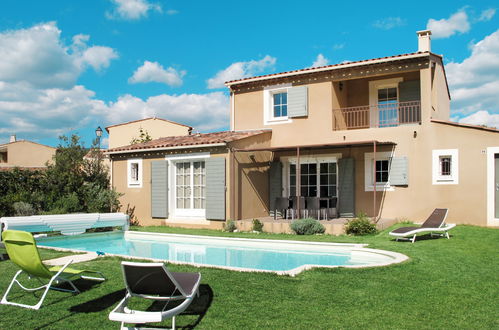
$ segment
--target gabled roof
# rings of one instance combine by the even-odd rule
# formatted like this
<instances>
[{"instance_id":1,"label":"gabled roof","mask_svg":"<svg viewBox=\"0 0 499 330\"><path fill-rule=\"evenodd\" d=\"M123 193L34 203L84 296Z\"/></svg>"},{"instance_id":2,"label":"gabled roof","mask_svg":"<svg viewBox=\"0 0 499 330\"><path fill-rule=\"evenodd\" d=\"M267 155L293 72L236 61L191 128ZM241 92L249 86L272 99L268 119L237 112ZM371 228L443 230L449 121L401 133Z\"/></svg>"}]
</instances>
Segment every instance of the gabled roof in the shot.
<instances>
[{"instance_id":1,"label":"gabled roof","mask_svg":"<svg viewBox=\"0 0 499 330\"><path fill-rule=\"evenodd\" d=\"M129 124L139 122L153 119L168 122L177 125L186 127L192 130L192 127L183 124L168 120L160 118L154 117L147 117L149 118L145 118L137 120L127 122L108 126L105 128L108 133L109 133L109 128L111 128L115 127Z\"/></svg>"},{"instance_id":2,"label":"gabled roof","mask_svg":"<svg viewBox=\"0 0 499 330\"><path fill-rule=\"evenodd\" d=\"M390 62L408 59L428 57L430 54L441 58L441 56L430 52L413 52L415 53L410 53L379 58L364 60L342 63L318 67L314 67L284 72L252 77L229 81L224 84L228 87L238 84L265 80L270 79L286 77L309 73L321 72L358 66L375 64L387 62Z\"/></svg>"},{"instance_id":3,"label":"gabled roof","mask_svg":"<svg viewBox=\"0 0 499 330\"><path fill-rule=\"evenodd\" d=\"M50 146L35 142L27 140L16 140L18 141L9 142L4 144L0 144L0 148L3 149L7 148L7 146L18 143L29 143L37 145L48 148L53 149L57 149L57 148Z\"/></svg>"},{"instance_id":4,"label":"gabled roof","mask_svg":"<svg viewBox=\"0 0 499 330\"><path fill-rule=\"evenodd\" d=\"M107 153L110 154L133 152L153 151L167 149L176 149L195 147L221 146L231 142L265 133L271 132L271 130L253 130L249 131L226 131L210 133L201 133L184 136L175 136L159 138L148 142L125 146L109 149Z\"/></svg>"}]
</instances>

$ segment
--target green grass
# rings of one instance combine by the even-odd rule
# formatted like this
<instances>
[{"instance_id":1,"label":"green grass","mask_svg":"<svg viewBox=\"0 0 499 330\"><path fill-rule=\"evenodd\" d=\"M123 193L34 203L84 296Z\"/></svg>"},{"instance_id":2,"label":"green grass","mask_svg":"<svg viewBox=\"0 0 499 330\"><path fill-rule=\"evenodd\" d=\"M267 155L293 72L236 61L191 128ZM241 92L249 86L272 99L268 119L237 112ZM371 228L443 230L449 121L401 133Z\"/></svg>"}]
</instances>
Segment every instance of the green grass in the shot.
<instances>
[{"instance_id":1,"label":"green grass","mask_svg":"<svg viewBox=\"0 0 499 330\"><path fill-rule=\"evenodd\" d=\"M242 273L223 270L173 265L168 267L175 271L200 271L202 275L201 298L193 303L190 314L177 317L177 327L205 329L242 329L255 328L278 329L332 329L366 328L383 329L417 328L422 329L444 328L473 329L498 329L499 286L497 285L499 240L499 230L467 226L459 226L451 231L452 239L422 239L414 243L392 241L385 231L373 236L363 237L302 236L273 234L221 233L216 231L158 227L139 228L148 231L240 237L367 243L372 247L404 253L412 259L404 263L392 266L361 269L317 269L304 272L296 277L280 276L262 273ZM51 291L39 312L0 304L0 328L39 328L62 329L72 328L99 329L117 329L119 324L108 320L108 314L122 296L124 288L120 272L120 258L104 257L76 266L102 270L110 280L92 287L77 296ZM0 263L0 294L2 294L17 269L9 260ZM16 297L23 301L31 300L33 295L19 292ZM43 257L57 257L60 252L44 251Z\"/></svg>"}]
</instances>

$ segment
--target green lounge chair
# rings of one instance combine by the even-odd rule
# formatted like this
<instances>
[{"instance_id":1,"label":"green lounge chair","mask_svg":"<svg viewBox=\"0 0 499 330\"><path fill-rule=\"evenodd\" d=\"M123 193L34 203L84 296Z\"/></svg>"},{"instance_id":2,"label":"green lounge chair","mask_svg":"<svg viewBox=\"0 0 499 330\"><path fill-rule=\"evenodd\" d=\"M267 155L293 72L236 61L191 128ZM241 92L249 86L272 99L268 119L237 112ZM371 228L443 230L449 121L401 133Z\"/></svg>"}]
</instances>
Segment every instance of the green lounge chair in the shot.
<instances>
[{"instance_id":1,"label":"green lounge chair","mask_svg":"<svg viewBox=\"0 0 499 330\"><path fill-rule=\"evenodd\" d=\"M15 263L21 270L18 271L12 280L0 303L2 304L13 305L33 309L39 309L41 306L49 289L52 289L67 292L76 293L80 292L77 287L73 284L72 280L79 278L101 281L105 280L104 276L100 272L85 270L77 270L68 267L72 260L63 266L56 266L48 268L44 265L41 259L34 239L31 233L14 230L7 230L2 233L2 238L11 261ZM39 301L34 305L29 305L7 301L7 297L14 283L18 285L23 289L30 292L45 289ZM49 280L47 284L34 288L28 288L22 285L17 279L19 275L24 272L31 278L37 278L42 285L43 283L42 279ZM73 290L58 288L51 285L54 283L66 282L71 286ZM101 277L87 276L84 274L99 274Z\"/></svg>"}]
</instances>

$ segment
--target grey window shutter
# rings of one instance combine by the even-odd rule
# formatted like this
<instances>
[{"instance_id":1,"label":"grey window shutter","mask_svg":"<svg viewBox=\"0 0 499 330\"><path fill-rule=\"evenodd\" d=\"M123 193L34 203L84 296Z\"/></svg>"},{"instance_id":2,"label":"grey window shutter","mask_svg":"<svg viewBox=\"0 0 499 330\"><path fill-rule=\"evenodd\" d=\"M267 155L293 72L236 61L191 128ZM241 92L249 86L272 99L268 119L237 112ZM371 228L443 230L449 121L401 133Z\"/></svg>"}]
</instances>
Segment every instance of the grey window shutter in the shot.
<instances>
[{"instance_id":1,"label":"grey window shutter","mask_svg":"<svg viewBox=\"0 0 499 330\"><path fill-rule=\"evenodd\" d=\"M287 108L289 118L308 116L308 90L307 86L299 86L297 87L293 87L288 89L288 93L287 98L288 103Z\"/></svg>"},{"instance_id":2,"label":"grey window shutter","mask_svg":"<svg viewBox=\"0 0 499 330\"><path fill-rule=\"evenodd\" d=\"M151 217L156 218L168 218L168 163L165 161L152 161L151 164Z\"/></svg>"},{"instance_id":3,"label":"grey window shutter","mask_svg":"<svg viewBox=\"0 0 499 330\"><path fill-rule=\"evenodd\" d=\"M408 81L400 82L398 86L399 92L399 102L416 101L420 101L421 97L420 88L420 81L418 80L411 80L413 81Z\"/></svg>"},{"instance_id":4,"label":"grey window shutter","mask_svg":"<svg viewBox=\"0 0 499 330\"><path fill-rule=\"evenodd\" d=\"M338 167L339 173L338 178L339 182L338 203L338 208L340 217L355 217L355 160L352 158L342 158L338 160Z\"/></svg>"},{"instance_id":5,"label":"grey window shutter","mask_svg":"<svg viewBox=\"0 0 499 330\"><path fill-rule=\"evenodd\" d=\"M269 173L269 207L270 215L274 217L275 206L275 202L276 198L282 196L282 162L272 162L270 166Z\"/></svg>"},{"instance_id":6,"label":"grey window shutter","mask_svg":"<svg viewBox=\"0 0 499 330\"><path fill-rule=\"evenodd\" d=\"M389 181L390 185L396 186L397 185L401 186L408 185L408 161L407 157L393 157L391 161L390 171L389 176Z\"/></svg>"},{"instance_id":7,"label":"grey window shutter","mask_svg":"<svg viewBox=\"0 0 499 330\"><path fill-rule=\"evenodd\" d=\"M225 188L226 184L225 158L218 157L214 158L210 158L206 160L206 219L217 220L225 220L226 200Z\"/></svg>"}]
</instances>

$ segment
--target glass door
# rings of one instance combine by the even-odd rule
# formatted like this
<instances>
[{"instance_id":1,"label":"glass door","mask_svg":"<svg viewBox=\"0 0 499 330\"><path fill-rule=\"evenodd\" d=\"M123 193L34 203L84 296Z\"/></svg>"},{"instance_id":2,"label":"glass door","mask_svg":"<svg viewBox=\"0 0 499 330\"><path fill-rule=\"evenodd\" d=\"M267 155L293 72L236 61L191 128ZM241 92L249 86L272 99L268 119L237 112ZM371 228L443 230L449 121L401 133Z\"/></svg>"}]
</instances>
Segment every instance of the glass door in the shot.
<instances>
[{"instance_id":1,"label":"glass door","mask_svg":"<svg viewBox=\"0 0 499 330\"><path fill-rule=\"evenodd\" d=\"M199 217L205 216L206 198L205 190L206 186L206 180L205 161L180 161L175 163L175 215L190 217L192 216Z\"/></svg>"}]
</instances>

